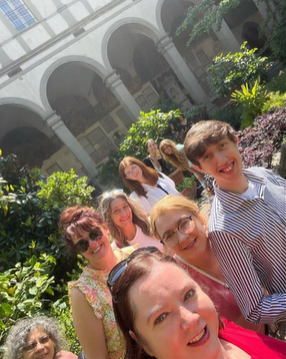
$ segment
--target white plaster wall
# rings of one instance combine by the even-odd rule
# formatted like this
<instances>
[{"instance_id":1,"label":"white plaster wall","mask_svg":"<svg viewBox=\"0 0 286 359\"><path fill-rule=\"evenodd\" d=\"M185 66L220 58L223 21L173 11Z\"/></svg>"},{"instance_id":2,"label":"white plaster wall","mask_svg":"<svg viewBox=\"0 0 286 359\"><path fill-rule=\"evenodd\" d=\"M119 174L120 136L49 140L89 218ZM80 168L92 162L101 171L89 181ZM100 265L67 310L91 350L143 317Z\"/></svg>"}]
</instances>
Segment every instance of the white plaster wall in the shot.
<instances>
[{"instance_id":1,"label":"white plaster wall","mask_svg":"<svg viewBox=\"0 0 286 359\"><path fill-rule=\"evenodd\" d=\"M56 34L58 34L62 32L68 28L68 24L65 20L60 14L56 14L56 15L47 20L48 25L49 25Z\"/></svg>"},{"instance_id":2,"label":"white plaster wall","mask_svg":"<svg viewBox=\"0 0 286 359\"><path fill-rule=\"evenodd\" d=\"M57 9L55 5L52 0L41 0L43 1L35 0L31 0L31 1L35 6L42 16L44 18L48 17L49 16L53 13L56 12Z\"/></svg>"},{"instance_id":3,"label":"white plaster wall","mask_svg":"<svg viewBox=\"0 0 286 359\"><path fill-rule=\"evenodd\" d=\"M88 10L85 7L81 2L77 2L69 7L69 10L77 21L79 21L88 16L89 14Z\"/></svg>"},{"instance_id":4,"label":"white plaster wall","mask_svg":"<svg viewBox=\"0 0 286 359\"><path fill-rule=\"evenodd\" d=\"M5 41L12 37L12 34L6 26L0 21L0 44Z\"/></svg>"},{"instance_id":5,"label":"white plaster wall","mask_svg":"<svg viewBox=\"0 0 286 359\"><path fill-rule=\"evenodd\" d=\"M112 0L87 0L93 9L96 10L103 6L107 5L107 4L112 2Z\"/></svg>"},{"instance_id":6,"label":"white plaster wall","mask_svg":"<svg viewBox=\"0 0 286 359\"><path fill-rule=\"evenodd\" d=\"M41 24L38 24L38 25L25 32L22 34L22 38L25 40L32 50L36 48L41 45L47 41L51 38L50 36Z\"/></svg>"},{"instance_id":7,"label":"white plaster wall","mask_svg":"<svg viewBox=\"0 0 286 359\"><path fill-rule=\"evenodd\" d=\"M15 60L22 56L26 54L26 52L15 38L6 44L1 47L12 60Z\"/></svg>"}]
</instances>

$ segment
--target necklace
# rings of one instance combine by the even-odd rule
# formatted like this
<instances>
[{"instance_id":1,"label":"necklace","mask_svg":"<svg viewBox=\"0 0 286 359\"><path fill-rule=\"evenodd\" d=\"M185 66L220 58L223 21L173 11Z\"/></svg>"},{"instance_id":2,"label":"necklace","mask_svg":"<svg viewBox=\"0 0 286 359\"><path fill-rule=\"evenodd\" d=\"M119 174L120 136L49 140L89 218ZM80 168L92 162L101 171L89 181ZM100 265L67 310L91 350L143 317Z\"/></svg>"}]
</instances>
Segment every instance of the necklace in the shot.
<instances>
[{"instance_id":1,"label":"necklace","mask_svg":"<svg viewBox=\"0 0 286 359\"><path fill-rule=\"evenodd\" d=\"M174 257L186 265L190 267L199 273L220 284L223 286L227 289L229 289L229 287L227 283L220 280L211 275L200 269L190 264L183 259L179 256L176 255L176 257Z\"/></svg>"}]
</instances>

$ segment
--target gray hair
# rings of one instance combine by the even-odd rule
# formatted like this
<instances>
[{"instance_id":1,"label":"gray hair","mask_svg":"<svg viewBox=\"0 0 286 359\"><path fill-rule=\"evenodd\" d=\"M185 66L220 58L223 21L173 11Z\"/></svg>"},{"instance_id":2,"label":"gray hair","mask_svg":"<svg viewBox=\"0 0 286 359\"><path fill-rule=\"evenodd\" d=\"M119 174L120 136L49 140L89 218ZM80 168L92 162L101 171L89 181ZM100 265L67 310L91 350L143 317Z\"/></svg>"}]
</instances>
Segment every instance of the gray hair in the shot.
<instances>
[{"instance_id":1,"label":"gray hair","mask_svg":"<svg viewBox=\"0 0 286 359\"><path fill-rule=\"evenodd\" d=\"M4 359L23 359L23 349L27 342L27 338L29 334L32 330L36 328L40 328L48 335L49 335L54 344L55 350L55 354L61 350L68 348L67 343L59 324L54 319L44 316L38 316L33 318L26 318L18 320L15 324L10 330L4 345L5 350Z\"/></svg>"}]
</instances>

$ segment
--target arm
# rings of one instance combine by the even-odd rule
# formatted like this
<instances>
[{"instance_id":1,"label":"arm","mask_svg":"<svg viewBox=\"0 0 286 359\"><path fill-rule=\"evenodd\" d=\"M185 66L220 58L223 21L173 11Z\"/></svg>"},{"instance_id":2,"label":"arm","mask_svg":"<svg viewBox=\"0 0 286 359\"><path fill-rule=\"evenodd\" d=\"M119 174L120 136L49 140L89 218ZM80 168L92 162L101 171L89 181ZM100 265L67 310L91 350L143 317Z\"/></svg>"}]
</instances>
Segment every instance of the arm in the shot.
<instances>
[{"instance_id":1,"label":"arm","mask_svg":"<svg viewBox=\"0 0 286 359\"><path fill-rule=\"evenodd\" d=\"M87 301L83 293L77 288L73 287L71 290L71 302L73 322L76 333L82 348L87 359L109 359L106 345L106 341L102 324L101 320L96 317L94 313L92 308Z\"/></svg>"},{"instance_id":2,"label":"arm","mask_svg":"<svg viewBox=\"0 0 286 359\"><path fill-rule=\"evenodd\" d=\"M211 232L209 235L213 248L215 254L219 262L222 271L231 291L235 298L240 309L246 320L255 324L262 323L260 324L272 323L281 318L285 317L286 307L286 293L275 293L271 295L265 295L257 273L253 265L253 257L249 250L238 240L230 234L223 232Z\"/></svg>"}]
</instances>

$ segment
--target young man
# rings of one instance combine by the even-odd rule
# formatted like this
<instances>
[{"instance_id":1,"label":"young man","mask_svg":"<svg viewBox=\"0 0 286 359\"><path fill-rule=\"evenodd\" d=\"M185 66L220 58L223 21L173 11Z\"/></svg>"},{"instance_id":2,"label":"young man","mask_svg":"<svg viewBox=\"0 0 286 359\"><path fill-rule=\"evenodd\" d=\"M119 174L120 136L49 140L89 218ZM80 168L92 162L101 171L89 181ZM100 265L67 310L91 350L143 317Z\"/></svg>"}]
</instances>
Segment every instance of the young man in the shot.
<instances>
[{"instance_id":1,"label":"young man","mask_svg":"<svg viewBox=\"0 0 286 359\"><path fill-rule=\"evenodd\" d=\"M286 181L282 178L263 168L243 168L240 154L237 147L238 139L233 128L226 123L217 121L201 121L193 126L186 135L184 149L188 159L202 170L214 177L214 186L215 194L211 209L208 227L209 235L214 251L226 280L242 312L247 320L254 323L275 323L281 328L285 324L286 300Z\"/></svg>"}]
</instances>

